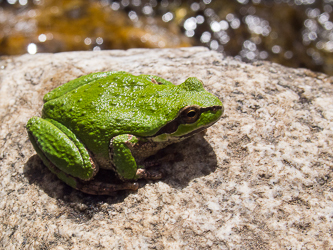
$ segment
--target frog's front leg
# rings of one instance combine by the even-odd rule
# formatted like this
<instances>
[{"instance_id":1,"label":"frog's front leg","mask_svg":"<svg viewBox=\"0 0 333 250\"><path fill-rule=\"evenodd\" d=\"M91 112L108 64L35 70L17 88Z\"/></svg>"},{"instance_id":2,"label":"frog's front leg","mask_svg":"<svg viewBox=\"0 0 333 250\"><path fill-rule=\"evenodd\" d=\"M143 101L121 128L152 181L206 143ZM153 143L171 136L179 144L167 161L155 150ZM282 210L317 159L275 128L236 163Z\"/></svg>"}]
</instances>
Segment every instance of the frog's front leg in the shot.
<instances>
[{"instance_id":1,"label":"frog's front leg","mask_svg":"<svg viewBox=\"0 0 333 250\"><path fill-rule=\"evenodd\" d=\"M110 158L114 168L120 179L125 180L134 180L142 178L146 179L155 180L162 178L162 173L157 171L144 169L144 166L138 165L132 153L131 149L141 145L140 144L139 139L135 136L128 134L123 134L115 137L111 139L110 146Z\"/></svg>"},{"instance_id":2,"label":"frog's front leg","mask_svg":"<svg viewBox=\"0 0 333 250\"><path fill-rule=\"evenodd\" d=\"M139 187L137 183L131 183L117 184L103 183L92 180L98 171L98 167L94 163L87 150L83 144L79 141L73 132L61 124L51 119L44 119L37 117L32 117L28 122L26 127L28 131L30 141L32 142L33 146L45 165L64 182L74 188L89 194L104 195L111 195L114 191L128 189L135 190Z\"/></svg>"}]
</instances>

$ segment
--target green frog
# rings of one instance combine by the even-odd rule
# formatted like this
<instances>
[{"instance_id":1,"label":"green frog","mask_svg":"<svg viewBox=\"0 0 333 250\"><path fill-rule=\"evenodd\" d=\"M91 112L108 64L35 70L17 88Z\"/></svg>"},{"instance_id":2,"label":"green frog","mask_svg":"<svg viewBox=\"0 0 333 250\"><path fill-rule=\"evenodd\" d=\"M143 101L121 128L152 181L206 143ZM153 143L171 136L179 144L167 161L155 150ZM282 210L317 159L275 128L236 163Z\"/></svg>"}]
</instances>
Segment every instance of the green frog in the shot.
<instances>
[{"instance_id":1,"label":"green frog","mask_svg":"<svg viewBox=\"0 0 333 250\"><path fill-rule=\"evenodd\" d=\"M126 72L101 72L86 75L73 80L51 91L44 96L44 104L41 117L31 117L26 126L31 143L45 165L63 181L72 187L88 194L103 195L110 195L119 190L138 190L137 179L142 178L156 180L162 178L162 172L146 168L143 161L161 149L173 143L179 142L205 129L218 121L223 113L223 105L219 99L204 89L201 81L194 77L189 78L180 85L176 85L155 75L142 75L136 76ZM100 168L113 170L122 182L118 183L99 182L94 179Z\"/></svg>"}]
</instances>

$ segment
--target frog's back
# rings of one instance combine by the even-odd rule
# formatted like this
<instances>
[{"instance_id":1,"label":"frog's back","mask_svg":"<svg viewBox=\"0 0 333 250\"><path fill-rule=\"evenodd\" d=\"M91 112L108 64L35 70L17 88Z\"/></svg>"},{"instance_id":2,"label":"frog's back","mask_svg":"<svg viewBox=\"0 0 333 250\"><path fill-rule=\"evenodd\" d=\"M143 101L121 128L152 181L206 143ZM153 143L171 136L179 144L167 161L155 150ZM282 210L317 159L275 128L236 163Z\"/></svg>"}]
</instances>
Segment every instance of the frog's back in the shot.
<instances>
[{"instance_id":1,"label":"frog's back","mask_svg":"<svg viewBox=\"0 0 333 250\"><path fill-rule=\"evenodd\" d=\"M168 89L176 87L172 83L153 75L141 75L137 76L124 72L107 72L103 73L95 73L75 79L55 89L44 96L44 103L43 115L50 118L54 117L51 113L56 110L62 111L70 114L72 109L76 113L83 112L92 116L97 115L97 113L105 111L109 113L127 110L142 109L149 109L155 102L157 93L164 89ZM140 104L143 100L145 103L145 108Z\"/></svg>"},{"instance_id":2,"label":"frog's back","mask_svg":"<svg viewBox=\"0 0 333 250\"><path fill-rule=\"evenodd\" d=\"M78 78L52 91L44 97L45 102L43 110L43 117L54 119L76 132L91 130L90 133L96 133L97 129L101 131L105 129L109 131L111 137L119 133L129 133L134 132L145 134L150 132L149 129L159 127L159 124L164 122L159 112L164 108L165 103L169 96L159 96L165 92L170 93L170 90L177 87L170 82L156 76L148 75L142 75L136 76L123 72L108 72L104 73L97 73Z\"/></svg>"},{"instance_id":3,"label":"frog's back","mask_svg":"<svg viewBox=\"0 0 333 250\"><path fill-rule=\"evenodd\" d=\"M146 85L150 85L154 82L159 83L165 85L172 85L172 83L161 78L157 76L149 75L143 75L135 76L126 72L122 71L114 71L110 72L103 72L93 73L79 77L62 85L51 91L44 96L44 103L54 99L58 98L69 93L73 91L77 91L81 87L88 84L93 85L100 82L108 82L119 83L118 86L120 85L124 87L133 85L133 83L138 83L142 86Z\"/></svg>"}]
</instances>

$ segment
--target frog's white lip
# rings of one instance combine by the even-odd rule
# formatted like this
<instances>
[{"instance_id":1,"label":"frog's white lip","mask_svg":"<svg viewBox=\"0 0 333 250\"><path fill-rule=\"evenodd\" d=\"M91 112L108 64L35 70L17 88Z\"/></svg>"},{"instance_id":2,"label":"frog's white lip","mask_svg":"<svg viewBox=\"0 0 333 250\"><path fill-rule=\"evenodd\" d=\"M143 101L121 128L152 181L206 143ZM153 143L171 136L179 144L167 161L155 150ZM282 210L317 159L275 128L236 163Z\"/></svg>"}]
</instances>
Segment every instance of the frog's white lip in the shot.
<instances>
[{"instance_id":1,"label":"frog's white lip","mask_svg":"<svg viewBox=\"0 0 333 250\"><path fill-rule=\"evenodd\" d=\"M200 113L198 117L198 120L202 112L211 111L215 113L219 110L222 110L222 114L224 110L224 107L222 106L201 107L195 105L196 106L187 106L181 109L176 117L176 118L169 122L164 126L155 134L150 137L155 137L160 135L163 134L170 134L170 135L177 131L179 125L186 123L182 120L181 113L184 110L190 107L195 107ZM199 129L193 131L188 134L178 137L185 137L190 136L201 131L201 128L197 128ZM217 120L212 122L205 126L204 126L202 130L210 126L215 123L218 119Z\"/></svg>"},{"instance_id":2,"label":"frog's white lip","mask_svg":"<svg viewBox=\"0 0 333 250\"><path fill-rule=\"evenodd\" d=\"M195 134L199 133L204 130L216 123L219 119L215 120L217 121L212 122L205 126L199 128L190 132L190 133L180 136L178 137L183 139L189 137L190 137Z\"/></svg>"}]
</instances>

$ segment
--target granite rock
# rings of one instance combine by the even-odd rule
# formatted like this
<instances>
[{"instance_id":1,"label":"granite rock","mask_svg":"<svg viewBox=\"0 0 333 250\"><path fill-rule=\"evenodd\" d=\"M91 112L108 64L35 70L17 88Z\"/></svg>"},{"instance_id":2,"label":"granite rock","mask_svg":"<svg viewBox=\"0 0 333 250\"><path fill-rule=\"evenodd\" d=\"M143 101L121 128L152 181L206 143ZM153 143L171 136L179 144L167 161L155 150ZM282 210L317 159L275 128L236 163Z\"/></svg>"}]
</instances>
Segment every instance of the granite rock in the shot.
<instances>
[{"instance_id":1,"label":"granite rock","mask_svg":"<svg viewBox=\"0 0 333 250\"><path fill-rule=\"evenodd\" d=\"M0 249L113 249L320 249L331 249L333 245L333 150L333 91L332 80L329 76L304 69L293 69L269 62L244 63L231 58L224 58L219 53L199 47L182 49L135 49L124 51L69 52L56 54L41 54L2 58L0 62ZM36 155L26 133L25 125L29 118L41 113L43 95L54 88L74 78L93 72L123 70L136 74L155 74L180 85L187 77L196 76L202 80L206 89L218 96L225 104L225 113L222 119L208 130L205 136L199 135L166 149L166 153L178 153L181 157L176 162L164 162L161 167L168 175L161 181L141 181L138 192L120 192L113 196L95 196L84 194L69 187L58 179L44 166Z\"/></svg>"}]
</instances>

